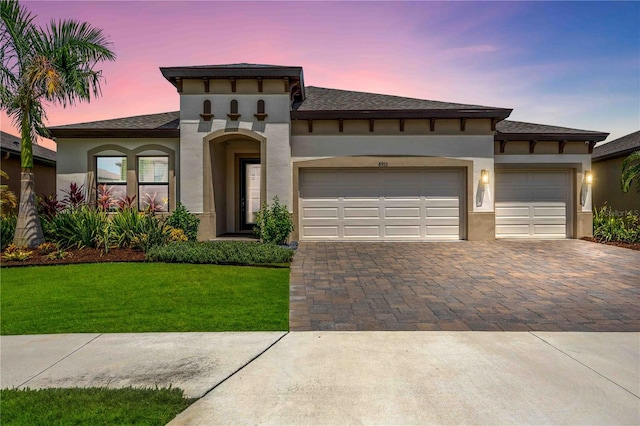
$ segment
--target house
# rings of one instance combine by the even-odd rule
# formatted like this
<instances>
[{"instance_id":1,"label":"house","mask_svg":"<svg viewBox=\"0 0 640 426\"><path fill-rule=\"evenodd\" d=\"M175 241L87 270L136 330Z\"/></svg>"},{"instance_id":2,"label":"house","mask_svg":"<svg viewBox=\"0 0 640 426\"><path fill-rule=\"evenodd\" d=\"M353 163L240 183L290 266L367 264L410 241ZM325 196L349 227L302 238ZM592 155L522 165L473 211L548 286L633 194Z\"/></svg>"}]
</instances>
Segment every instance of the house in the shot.
<instances>
[{"instance_id":1,"label":"house","mask_svg":"<svg viewBox=\"0 0 640 426\"><path fill-rule=\"evenodd\" d=\"M141 209L151 201L173 211L178 200L201 218L200 239L209 239L229 233L250 232L260 205L276 197L290 209L295 226L293 240L490 240L496 238L576 238L592 234L591 194L586 179L590 172L593 146L607 137L607 133L508 121L512 109L444 102L306 86L302 67L244 64L159 68L164 78L178 90L180 111L52 127L58 146L58 189L75 182L91 187L107 183L118 194L136 195Z\"/></svg>"},{"instance_id":2,"label":"house","mask_svg":"<svg viewBox=\"0 0 640 426\"><path fill-rule=\"evenodd\" d=\"M15 193L19 203L20 192L21 170L21 138L2 131L0 131L0 145L1 155L0 166L2 170L6 172L9 178L6 182L3 178L3 184L7 184L9 189ZM37 195L43 195L48 196L56 193L56 152L34 144L33 151L35 182L35 191Z\"/></svg>"},{"instance_id":3,"label":"house","mask_svg":"<svg viewBox=\"0 0 640 426\"><path fill-rule=\"evenodd\" d=\"M620 180L622 171L622 163L626 157L635 151L640 150L640 130L594 148L592 159L594 175L593 190L593 203L596 208L602 207L605 203L613 209L621 211L630 210L640 211L640 195L635 189L635 185L626 193L622 192Z\"/></svg>"}]
</instances>

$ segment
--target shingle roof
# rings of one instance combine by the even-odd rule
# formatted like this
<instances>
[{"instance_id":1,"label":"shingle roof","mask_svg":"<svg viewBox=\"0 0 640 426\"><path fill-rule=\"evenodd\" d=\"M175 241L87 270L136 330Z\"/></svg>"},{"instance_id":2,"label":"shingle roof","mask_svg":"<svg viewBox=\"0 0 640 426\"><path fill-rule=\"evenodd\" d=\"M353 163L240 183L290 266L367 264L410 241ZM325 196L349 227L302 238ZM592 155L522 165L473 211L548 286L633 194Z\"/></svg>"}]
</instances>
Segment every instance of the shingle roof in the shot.
<instances>
[{"instance_id":1,"label":"shingle roof","mask_svg":"<svg viewBox=\"0 0 640 426\"><path fill-rule=\"evenodd\" d=\"M49 127L49 130L70 129L121 129L132 130L179 129L179 111L173 112L169 112L143 115L121 118L73 124Z\"/></svg>"},{"instance_id":2,"label":"shingle roof","mask_svg":"<svg viewBox=\"0 0 640 426\"><path fill-rule=\"evenodd\" d=\"M21 138L2 131L0 131L0 147L4 150L20 154L21 150ZM32 147L34 159L44 160L43 161L56 163L56 152L35 144L33 144Z\"/></svg>"},{"instance_id":3,"label":"shingle roof","mask_svg":"<svg viewBox=\"0 0 640 426\"><path fill-rule=\"evenodd\" d=\"M540 138L540 140L549 140L561 138L569 139L576 138L580 140L599 141L606 139L609 133L587 130L575 129L556 126L532 123L522 122L507 120L503 120L496 124L497 133L494 139L499 140L518 138L522 138L523 140Z\"/></svg>"},{"instance_id":4,"label":"shingle roof","mask_svg":"<svg viewBox=\"0 0 640 426\"><path fill-rule=\"evenodd\" d=\"M483 109L492 110L497 108L491 107L435 101L388 95L333 89L310 86L306 86L306 99L301 102L294 104L293 109L297 111L360 111L383 110L438 110Z\"/></svg>"},{"instance_id":5,"label":"shingle roof","mask_svg":"<svg viewBox=\"0 0 640 426\"><path fill-rule=\"evenodd\" d=\"M532 123L522 122L508 120L504 120L496 124L497 131L501 133L559 133L570 134L568 133L586 134L590 133L597 134L601 133L601 132L568 128L556 126Z\"/></svg>"},{"instance_id":6,"label":"shingle roof","mask_svg":"<svg viewBox=\"0 0 640 426\"><path fill-rule=\"evenodd\" d=\"M636 150L640 150L640 130L627 135L594 148L592 159L595 160L597 159L602 160L609 158L621 156L625 156Z\"/></svg>"},{"instance_id":7,"label":"shingle roof","mask_svg":"<svg viewBox=\"0 0 640 426\"><path fill-rule=\"evenodd\" d=\"M290 66L275 65L263 64L239 63L235 63L233 64L220 64L206 65L186 66L181 68L207 69L212 68L242 69L245 68L261 68L278 69L282 69L293 68Z\"/></svg>"}]
</instances>

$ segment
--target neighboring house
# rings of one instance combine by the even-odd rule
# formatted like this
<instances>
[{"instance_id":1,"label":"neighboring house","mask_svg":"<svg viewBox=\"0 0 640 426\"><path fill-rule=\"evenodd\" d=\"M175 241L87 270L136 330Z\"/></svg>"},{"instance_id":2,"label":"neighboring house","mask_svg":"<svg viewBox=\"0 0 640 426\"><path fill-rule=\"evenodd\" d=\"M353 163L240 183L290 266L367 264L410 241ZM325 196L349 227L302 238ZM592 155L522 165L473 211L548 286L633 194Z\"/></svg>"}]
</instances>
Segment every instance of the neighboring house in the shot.
<instances>
[{"instance_id":1,"label":"neighboring house","mask_svg":"<svg viewBox=\"0 0 640 426\"><path fill-rule=\"evenodd\" d=\"M180 111L61 126L50 129L58 144L58 188L66 188L71 180L90 187L105 182L138 199L142 209L151 198L167 200L167 209L173 210L178 200L201 218L200 239L251 230L256 211L262 203L271 202L275 196L290 209L295 225L294 240L489 240L497 238L574 238L592 235L591 197L583 178L590 167L593 145L607 138L607 133L507 121L512 109L442 102L305 86L302 67L236 64L161 68L162 75L177 89L180 99ZM155 173L141 173L154 163ZM114 182L113 173L122 177Z\"/></svg>"},{"instance_id":2,"label":"neighboring house","mask_svg":"<svg viewBox=\"0 0 640 426\"><path fill-rule=\"evenodd\" d=\"M19 137L0 131L0 145L1 153L0 168L6 172L9 177L9 181L1 180L8 185L9 189L15 193L19 202L20 192L21 168L21 140ZM35 183L35 191L37 195L43 195L48 196L56 193L56 152L34 144L33 148Z\"/></svg>"},{"instance_id":3,"label":"neighboring house","mask_svg":"<svg viewBox=\"0 0 640 426\"><path fill-rule=\"evenodd\" d=\"M592 159L594 175L593 190L593 203L596 208L602 207L606 203L614 210L635 210L640 211L640 194L636 191L635 182L627 193L622 192L621 187L622 162L633 152L640 150L640 131L635 132L594 148Z\"/></svg>"}]
</instances>

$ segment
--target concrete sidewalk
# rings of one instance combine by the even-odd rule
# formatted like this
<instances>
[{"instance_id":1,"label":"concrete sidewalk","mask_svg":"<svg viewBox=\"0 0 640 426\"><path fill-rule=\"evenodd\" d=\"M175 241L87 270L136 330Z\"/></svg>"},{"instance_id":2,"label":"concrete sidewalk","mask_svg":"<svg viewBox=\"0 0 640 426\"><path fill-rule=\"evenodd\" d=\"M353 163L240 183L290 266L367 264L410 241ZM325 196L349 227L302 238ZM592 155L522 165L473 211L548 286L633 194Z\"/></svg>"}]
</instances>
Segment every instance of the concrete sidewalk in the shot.
<instances>
[{"instance_id":1,"label":"concrete sidewalk","mask_svg":"<svg viewBox=\"0 0 640 426\"><path fill-rule=\"evenodd\" d=\"M247 332L241 333L226 332L222 333L150 333L128 334L88 334L5 336L0 337L0 388L98 387L175 387L183 389L187 398L198 398L259 355L285 334L284 332Z\"/></svg>"},{"instance_id":2,"label":"concrete sidewalk","mask_svg":"<svg viewBox=\"0 0 640 426\"><path fill-rule=\"evenodd\" d=\"M341 424L539 424L543 423L598 424L640 424L640 333L477 332L296 332L292 333L162 333L95 335L2 336L0 386L5 387L172 386L185 389L187 396L202 398L174 419L173 424Z\"/></svg>"}]
</instances>

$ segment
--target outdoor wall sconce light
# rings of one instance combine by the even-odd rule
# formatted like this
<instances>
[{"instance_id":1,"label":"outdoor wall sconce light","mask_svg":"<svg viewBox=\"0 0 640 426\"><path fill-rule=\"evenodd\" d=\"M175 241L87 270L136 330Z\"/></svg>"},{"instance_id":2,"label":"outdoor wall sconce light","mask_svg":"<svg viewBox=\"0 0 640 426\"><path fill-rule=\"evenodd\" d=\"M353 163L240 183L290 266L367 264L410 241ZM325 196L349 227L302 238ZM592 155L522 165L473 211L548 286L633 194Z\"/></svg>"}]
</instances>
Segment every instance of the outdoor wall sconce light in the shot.
<instances>
[{"instance_id":1,"label":"outdoor wall sconce light","mask_svg":"<svg viewBox=\"0 0 640 426\"><path fill-rule=\"evenodd\" d=\"M585 172L585 182L587 185L591 185L593 182L593 175L592 171L589 170Z\"/></svg>"},{"instance_id":2,"label":"outdoor wall sconce light","mask_svg":"<svg viewBox=\"0 0 640 426\"><path fill-rule=\"evenodd\" d=\"M480 180L483 185L488 185L489 183L489 171L483 169L481 172Z\"/></svg>"}]
</instances>

